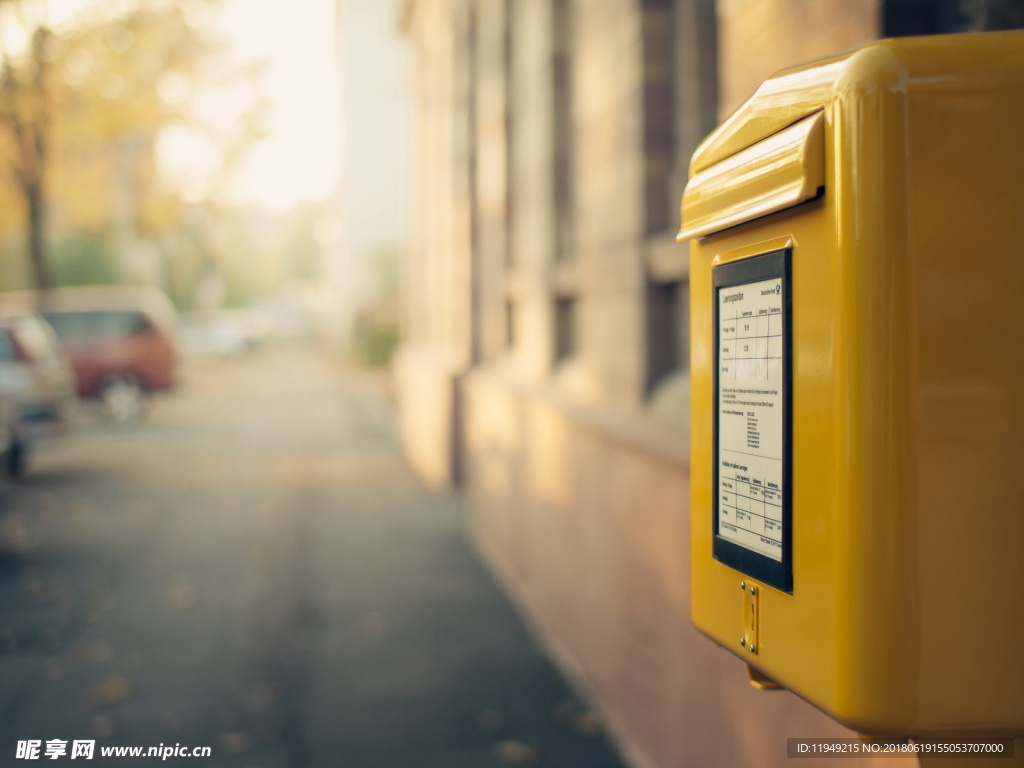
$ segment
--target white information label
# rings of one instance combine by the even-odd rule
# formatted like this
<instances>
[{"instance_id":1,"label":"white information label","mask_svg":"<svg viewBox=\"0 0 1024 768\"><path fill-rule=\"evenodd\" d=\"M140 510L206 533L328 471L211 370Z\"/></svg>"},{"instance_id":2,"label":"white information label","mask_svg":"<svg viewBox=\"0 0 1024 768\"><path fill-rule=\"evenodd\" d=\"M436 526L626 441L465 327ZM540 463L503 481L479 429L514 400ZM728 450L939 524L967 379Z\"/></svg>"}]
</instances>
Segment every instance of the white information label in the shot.
<instances>
[{"instance_id":1,"label":"white information label","mask_svg":"<svg viewBox=\"0 0 1024 768\"><path fill-rule=\"evenodd\" d=\"M788 489L784 488L784 330L785 326L781 277L719 289L718 455L719 499L718 535L742 547L780 562L783 558L783 498Z\"/></svg>"}]
</instances>

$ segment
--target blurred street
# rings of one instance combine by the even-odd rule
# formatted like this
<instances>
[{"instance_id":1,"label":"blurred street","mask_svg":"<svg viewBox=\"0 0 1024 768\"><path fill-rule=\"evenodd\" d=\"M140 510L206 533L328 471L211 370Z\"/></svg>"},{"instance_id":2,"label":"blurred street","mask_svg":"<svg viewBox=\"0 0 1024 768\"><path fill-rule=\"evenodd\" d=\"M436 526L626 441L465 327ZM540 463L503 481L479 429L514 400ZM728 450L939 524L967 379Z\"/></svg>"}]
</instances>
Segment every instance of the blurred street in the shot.
<instances>
[{"instance_id":1,"label":"blurred street","mask_svg":"<svg viewBox=\"0 0 1024 768\"><path fill-rule=\"evenodd\" d=\"M500 591L472 555L465 541L458 496L427 491L405 466L394 432L390 403L376 378L347 372L312 346L270 347L238 358L192 364L181 393L157 400L149 419L138 429L118 430L92 422L60 444L48 446L33 458L27 477L0 497L0 764L12 764L18 739L96 739L96 765L100 746L209 745L213 757L169 762L260 768L326 766L399 768L526 765L598 768L621 765L595 717L576 700L527 634ZM108 760L117 765L151 764L152 758Z\"/></svg>"}]
</instances>

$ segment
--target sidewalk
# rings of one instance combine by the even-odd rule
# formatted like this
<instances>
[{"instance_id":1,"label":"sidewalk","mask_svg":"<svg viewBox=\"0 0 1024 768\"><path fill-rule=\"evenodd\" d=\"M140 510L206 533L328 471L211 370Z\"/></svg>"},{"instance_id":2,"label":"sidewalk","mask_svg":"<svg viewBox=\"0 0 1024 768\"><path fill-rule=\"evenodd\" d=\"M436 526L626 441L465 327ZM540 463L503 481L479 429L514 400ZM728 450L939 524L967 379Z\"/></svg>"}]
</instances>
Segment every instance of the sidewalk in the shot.
<instances>
[{"instance_id":1,"label":"sidewalk","mask_svg":"<svg viewBox=\"0 0 1024 768\"><path fill-rule=\"evenodd\" d=\"M617 768L623 764L602 731L599 719L576 698L532 640L501 591L470 550L464 532L463 505L457 494L425 490L398 456L396 439L385 421L390 449L364 483L351 484L341 507L348 523L333 529L338 537L319 540L317 561L329 564L321 577L344 585L323 606L332 622L323 628L315 665L320 674L312 687L309 711L314 766L377 766L447 768L521 765L596 768ZM384 414L377 394L353 383L347 395L362 403L366 414Z\"/></svg>"}]
</instances>

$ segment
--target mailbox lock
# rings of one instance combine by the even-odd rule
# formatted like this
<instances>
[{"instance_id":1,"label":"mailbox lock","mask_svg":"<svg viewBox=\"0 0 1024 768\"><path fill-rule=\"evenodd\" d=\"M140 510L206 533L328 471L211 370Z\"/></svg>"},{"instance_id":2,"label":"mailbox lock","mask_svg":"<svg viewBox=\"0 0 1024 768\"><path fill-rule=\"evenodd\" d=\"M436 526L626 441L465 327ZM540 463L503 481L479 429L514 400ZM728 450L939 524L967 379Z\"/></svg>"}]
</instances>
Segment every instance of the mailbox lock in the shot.
<instances>
[{"instance_id":1,"label":"mailbox lock","mask_svg":"<svg viewBox=\"0 0 1024 768\"><path fill-rule=\"evenodd\" d=\"M752 585L747 588L747 581L742 581L741 585L743 594L742 607L742 624L743 632L740 642L741 647L746 648L751 654L757 654L759 625L759 594L756 586Z\"/></svg>"}]
</instances>

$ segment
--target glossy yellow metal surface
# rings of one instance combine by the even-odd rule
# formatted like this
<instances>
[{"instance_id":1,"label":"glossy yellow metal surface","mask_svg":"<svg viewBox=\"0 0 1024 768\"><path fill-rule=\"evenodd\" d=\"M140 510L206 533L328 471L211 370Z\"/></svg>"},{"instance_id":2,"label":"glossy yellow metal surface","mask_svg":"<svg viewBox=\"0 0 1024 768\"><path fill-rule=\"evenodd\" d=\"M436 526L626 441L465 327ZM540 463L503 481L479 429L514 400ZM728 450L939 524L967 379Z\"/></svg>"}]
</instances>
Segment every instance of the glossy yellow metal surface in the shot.
<instances>
[{"instance_id":1,"label":"glossy yellow metal surface","mask_svg":"<svg viewBox=\"0 0 1024 768\"><path fill-rule=\"evenodd\" d=\"M735 226L791 207L816 197L824 184L823 115L819 112L726 159L695 174L686 188L682 202L688 217L679 236L684 239L701 236Z\"/></svg>"},{"instance_id":2,"label":"glossy yellow metal surface","mask_svg":"<svg viewBox=\"0 0 1024 768\"><path fill-rule=\"evenodd\" d=\"M755 668L861 733L927 736L958 734L1024 735L1024 602L1019 593L1024 576L1024 37L1021 31L887 41L779 74L698 148L690 168L701 197L735 209L744 184L719 171L740 155L750 169L760 148L770 155L771 137L816 114L821 114L824 193L770 213L734 211L716 220L713 209L682 206L683 233L704 234L691 244L692 467L692 617L698 628ZM765 586L712 557L715 334L713 324L712 268L783 248L790 249L792 309L792 593ZM755 655L739 643L751 628L741 580L758 588Z\"/></svg>"}]
</instances>

